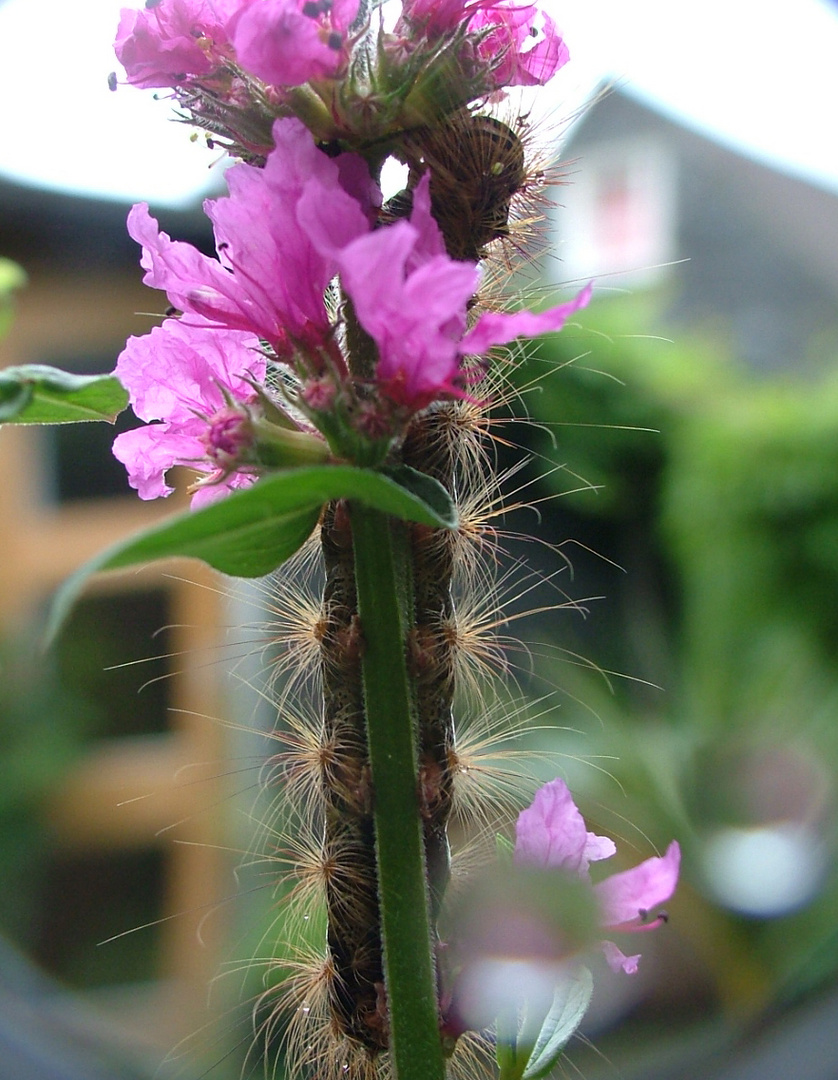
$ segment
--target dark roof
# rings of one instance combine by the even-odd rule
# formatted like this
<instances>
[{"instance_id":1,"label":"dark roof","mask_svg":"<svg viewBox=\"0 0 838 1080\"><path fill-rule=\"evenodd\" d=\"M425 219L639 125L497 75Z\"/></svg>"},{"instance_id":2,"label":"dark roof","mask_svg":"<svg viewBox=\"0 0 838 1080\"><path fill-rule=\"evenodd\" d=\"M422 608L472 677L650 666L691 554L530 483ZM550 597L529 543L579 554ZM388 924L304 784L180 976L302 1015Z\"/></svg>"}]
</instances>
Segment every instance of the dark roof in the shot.
<instances>
[{"instance_id":1,"label":"dark roof","mask_svg":"<svg viewBox=\"0 0 838 1080\"><path fill-rule=\"evenodd\" d=\"M126 232L126 218L131 204L108 200L94 199L31 187L0 179L0 254L30 265L35 261L50 262L52 266L80 272L124 264L137 265L138 248ZM207 220L199 208L191 211L152 211L159 220L162 228L176 238L188 240L208 250L212 248L211 233Z\"/></svg>"},{"instance_id":2,"label":"dark roof","mask_svg":"<svg viewBox=\"0 0 838 1080\"><path fill-rule=\"evenodd\" d=\"M838 195L765 165L678 124L623 93L614 90L590 110L574 130L566 152L579 161L578 172L584 174L585 148L634 139L653 139L673 154L677 172L677 257L689 260L672 272L672 302L668 313L676 324L724 321L732 331L738 355L760 368L779 367L800 357L803 345L814 332L830 328L838 338Z\"/></svg>"}]
</instances>

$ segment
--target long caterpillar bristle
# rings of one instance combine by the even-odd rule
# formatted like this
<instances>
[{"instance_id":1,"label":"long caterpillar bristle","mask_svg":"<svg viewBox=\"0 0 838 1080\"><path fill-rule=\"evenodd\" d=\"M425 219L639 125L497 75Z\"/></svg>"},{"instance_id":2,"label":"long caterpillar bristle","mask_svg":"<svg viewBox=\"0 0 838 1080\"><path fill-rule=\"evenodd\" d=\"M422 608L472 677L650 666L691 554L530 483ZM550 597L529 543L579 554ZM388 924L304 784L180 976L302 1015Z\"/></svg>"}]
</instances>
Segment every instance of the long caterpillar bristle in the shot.
<instances>
[{"instance_id":1,"label":"long caterpillar bristle","mask_svg":"<svg viewBox=\"0 0 838 1080\"><path fill-rule=\"evenodd\" d=\"M528 703L515 703L506 698L499 698L472 714L466 713L460 722L454 762L454 816L473 831L485 832L511 820L522 802L536 786L533 767L538 756L523 740L532 732Z\"/></svg>"},{"instance_id":2,"label":"long caterpillar bristle","mask_svg":"<svg viewBox=\"0 0 838 1080\"><path fill-rule=\"evenodd\" d=\"M272 575L264 585L268 623L262 623L263 643L262 650L270 675L266 689L276 695L276 705L281 710L285 700L307 685L316 693L319 689L320 646L325 631L321 601L316 584L322 577L319 552L310 542L289 561L281 574Z\"/></svg>"},{"instance_id":3,"label":"long caterpillar bristle","mask_svg":"<svg viewBox=\"0 0 838 1080\"><path fill-rule=\"evenodd\" d=\"M287 802L303 820L313 820L322 814L324 803L320 781L324 771L330 768L333 758L333 748L325 736L321 717L303 712L291 712L286 708L281 717L283 727L274 736L283 748L270 759L270 770L265 777L266 783L282 792Z\"/></svg>"}]
</instances>

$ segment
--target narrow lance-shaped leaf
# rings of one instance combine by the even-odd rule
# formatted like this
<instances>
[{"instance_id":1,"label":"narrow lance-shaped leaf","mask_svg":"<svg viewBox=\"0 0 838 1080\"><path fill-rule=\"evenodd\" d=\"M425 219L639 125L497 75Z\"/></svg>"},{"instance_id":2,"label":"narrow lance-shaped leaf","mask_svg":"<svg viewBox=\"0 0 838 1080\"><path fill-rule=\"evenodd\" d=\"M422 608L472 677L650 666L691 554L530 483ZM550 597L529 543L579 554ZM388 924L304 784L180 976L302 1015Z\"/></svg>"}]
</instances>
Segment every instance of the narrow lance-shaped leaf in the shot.
<instances>
[{"instance_id":1,"label":"narrow lance-shaped leaf","mask_svg":"<svg viewBox=\"0 0 838 1080\"><path fill-rule=\"evenodd\" d=\"M393 470L390 474L341 465L324 465L281 471L195 512L187 512L118 543L95 557L73 574L58 591L49 618L48 639L54 636L91 574L98 571L124 568L163 558L180 556L200 559L221 572L242 577L260 577L273 571L295 552L313 531L323 503L340 497L357 500L393 516L440 528L454 528L458 519L448 492L435 480L404 466Z\"/></svg>"},{"instance_id":2,"label":"narrow lance-shaped leaf","mask_svg":"<svg viewBox=\"0 0 838 1080\"><path fill-rule=\"evenodd\" d=\"M86 421L106 421L112 423L128 404L128 394L114 375L77 375L44 365L27 365L7 368L0 372L0 422L23 424L57 424Z\"/></svg>"},{"instance_id":3,"label":"narrow lance-shaped leaf","mask_svg":"<svg viewBox=\"0 0 838 1080\"><path fill-rule=\"evenodd\" d=\"M587 1010L593 991L593 980L589 970L580 964L555 990L552 1006L543 1023L522 1074L522 1080L538 1080L552 1070L567 1043L579 1026Z\"/></svg>"}]
</instances>

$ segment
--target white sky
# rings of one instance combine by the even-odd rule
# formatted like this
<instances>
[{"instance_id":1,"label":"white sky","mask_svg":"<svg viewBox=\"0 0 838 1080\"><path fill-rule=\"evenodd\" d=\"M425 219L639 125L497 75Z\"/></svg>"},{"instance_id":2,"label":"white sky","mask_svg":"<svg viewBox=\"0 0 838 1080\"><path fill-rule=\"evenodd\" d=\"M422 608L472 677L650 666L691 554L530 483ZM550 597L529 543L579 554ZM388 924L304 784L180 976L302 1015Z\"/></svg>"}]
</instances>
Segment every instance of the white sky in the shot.
<instances>
[{"instance_id":1,"label":"white sky","mask_svg":"<svg viewBox=\"0 0 838 1080\"><path fill-rule=\"evenodd\" d=\"M561 116L569 114L601 78L609 78L641 98L730 145L838 192L838 6L825 0L546 0L570 47L572 61L540 95ZM153 99L153 93L122 86L115 94L107 90L107 74L118 67L111 46L122 2L115 0L0 0L0 99L5 103L0 142L0 175L43 186L156 204L183 205L206 191L219 170L208 171L217 156L189 140L190 129L168 121L169 105Z\"/></svg>"}]
</instances>

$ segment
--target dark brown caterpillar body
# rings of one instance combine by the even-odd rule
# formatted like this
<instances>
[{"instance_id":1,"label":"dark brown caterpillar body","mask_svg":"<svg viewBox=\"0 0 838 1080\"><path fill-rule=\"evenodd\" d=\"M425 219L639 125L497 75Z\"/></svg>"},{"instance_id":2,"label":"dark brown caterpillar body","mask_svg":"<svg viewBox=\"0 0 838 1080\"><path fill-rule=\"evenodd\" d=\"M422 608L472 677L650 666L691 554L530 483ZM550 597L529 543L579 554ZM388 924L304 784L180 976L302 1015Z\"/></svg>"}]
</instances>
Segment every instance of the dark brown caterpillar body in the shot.
<instances>
[{"instance_id":1,"label":"dark brown caterpillar body","mask_svg":"<svg viewBox=\"0 0 838 1080\"><path fill-rule=\"evenodd\" d=\"M527 178L524 147L521 139L512 128L494 117L476 114L464 110L450 117L444 125L413 134L406 140L405 151L412 170L419 174L426 169L431 170L431 196L432 212L442 232L449 255L458 260L476 261L483 257L488 244L509 235L509 216L512 199L523 187Z\"/></svg>"},{"instance_id":2,"label":"dark brown caterpillar body","mask_svg":"<svg viewBox=\"0 0 838 1080\"><path fill-rule=\"evenodd\" d=\"M373 1061L387 1048L389 1035L384 984L373 816L374 785L366 742L361 664L364 631L358 619L350 522L346 507L340 501L327 506L321 528L321 545L326 575L321 621L321 664L323 695L323 740L320 757L324 820L324 871L328 920L328 1011L331 1028ZM422 820L432 916L435 923L451 873L448 835L458 763L453 714L457 636L452 587L459 537L447 530L410 525L413 590L413 613L405 646L414 688L418 780L417 803ZM453 115L442 129L411 133L402 146L412 174L408 189L389 203L382 213L383 222L410 214L413 183L429 168L431 173L431 208L451 257L477 261L493 241L509 236L510 203L526 182L524 147L518 134L501 121L464 110ZM460 403L437 403L412 419L399 454L401 461L437 479L453 496L464 451ZM364 367L364 358L375 360L366 341L351 349L353 374L362 382L373 374ZM356 322L350 304L344 308L349 343L355 342Z\"/></svg>"},{"instance_id":3,"label":"dark brown caterpillar body","mask_svg":"<svg viewBox=\"0 0 838 1080\"><path fill-rule=\"evenodd\" d=\"M327 938L334 971L330 986L330 1005L334 1022L342 1033L359 1042L374 1055L387 1047L387 1034L381 1019L382 956L370 769L367 749L360 664L361 636L358 620L350 523L345 504L337 502L328 505L321 528L321 543L326 573L323 603L323 631L321 645L324 712L323 721L322 787L325 813L324 854L330 872L326 874Z\"/></svg>"}]
</instances>

